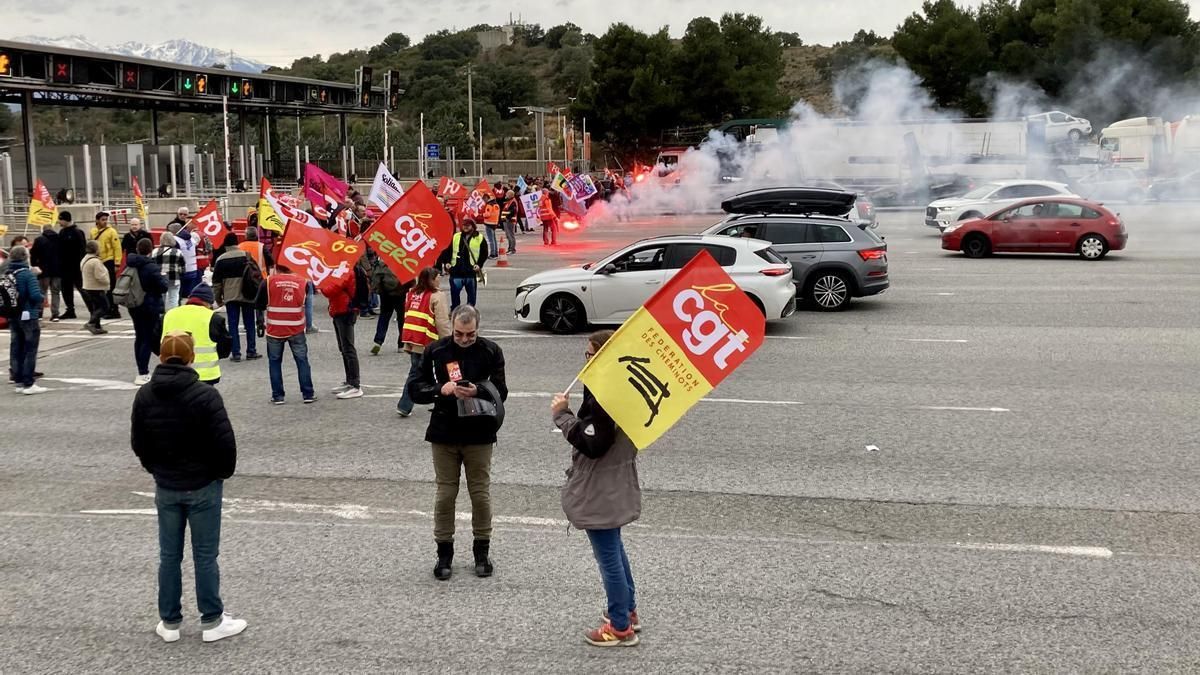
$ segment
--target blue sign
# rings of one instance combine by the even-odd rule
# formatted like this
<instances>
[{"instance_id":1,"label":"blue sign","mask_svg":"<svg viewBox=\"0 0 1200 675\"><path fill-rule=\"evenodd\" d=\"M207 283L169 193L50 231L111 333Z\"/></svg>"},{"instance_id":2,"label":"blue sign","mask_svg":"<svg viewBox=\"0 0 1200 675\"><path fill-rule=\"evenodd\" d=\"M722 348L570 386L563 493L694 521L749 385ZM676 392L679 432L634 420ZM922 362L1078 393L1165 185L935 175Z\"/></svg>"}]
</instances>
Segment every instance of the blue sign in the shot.
<instances>
[{"instance_id":1,"label":"blue sign","mask_svg":"<svg viewBox=\"0 0 1200 675\"><path fill-rule=\"evenodd\" d=\"M440 144L435 143L431 143L426 145L426 157L429 159L440 159Z\"/></svg>"}]
</instances>

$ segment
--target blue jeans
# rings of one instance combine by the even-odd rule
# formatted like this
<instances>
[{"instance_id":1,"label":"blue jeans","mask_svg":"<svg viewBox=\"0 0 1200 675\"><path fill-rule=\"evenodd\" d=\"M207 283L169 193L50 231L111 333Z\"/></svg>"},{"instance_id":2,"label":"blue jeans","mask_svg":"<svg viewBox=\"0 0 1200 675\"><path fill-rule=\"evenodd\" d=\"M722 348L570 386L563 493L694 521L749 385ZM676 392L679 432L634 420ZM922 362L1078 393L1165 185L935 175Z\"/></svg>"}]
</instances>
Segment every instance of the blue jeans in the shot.
<instances>
[{"instance_id":1,"label":"blue jeans","mask_svg":"<svg viewBox=\"0 0 1200 675\"><path fill-rule=\"evenodd\" d=\"M306 292L304 310L306 325L306 330L312 329L314 327L313 320L313 299L315 291L315 286L310 280L306 286Z\"/></svg>"},{"instance_id":2,"label":"blue jeans","mask_svg":"<svg viewBox=\"0 0 1200 675\"><path fill-rule=\"evenodd\" d=\"M285 396L282 374L283 348L285 344L289 347L297 367L299 383L302 396L305 400L314 398L315 394L308 357L308 351L306 337L304 332L286 339L267 337L267 354L272 395L272 400L283 400Z\"/></svg>"},{"instance_id":3,"label":"blue jeans","mask_svg":"<svg viewBox=\"0 0 1200 675\"><path fill-rule=\"evenodd\" d=\"M37 318L22 320L18 319L10 320L11 341L10 346L10 367L16 384L26 388L33 386L36 362L40 339L40 324Z\"/></svg>"},{"instance_id":4,"label":"blue jeans","mask_svg":"<svg viewBox=\"0 0 1200 675\"><path fill-rule=\"evenodd\" d=\"M498 255L498 250L497 229L486 225L484 228L487 244L488 242L489 257L494 257Z\"/></svg>"},{"instance_id":5,"label":"blue jeans","mask_svg":"<svg viewBox=\"0 0 1200 675\"><path fill-rule=\"evenodd\" d=\"M414 407L414 403L410 396L410 385L418 375L423 355L421 354L410 352L410 368L407 375L401 399L398 401L397 410L406 414L411 414Z\"/></svg>"},{"instance_id":6,"label":"blue jeans","mask_svg":"<svg viewBox=\"0 0 1200 675\"><path fill-rule=\"evenodd\" d=\"M608 611L611 623L616 630L624 631L630 627L630 613L636 609L635 587L628 559L621 538L620 528L601 530L586 530L598 564L608 601Z\"/></svg>"},{"instance_id":7,"label":"blue jeans","mask_svg":"<svg viewBox=\"0 0 1200 675\"><path fill-rule=\"evenodd\" d=\"M464 289L466 292L468 305L475 306L477 297L477 279L474 277L465 278L455 277L451 277L450 282L452 294L451 311L462 304L460 296Z\"/></svg>"},{"instance_id":8,"label":"blue jeans","mask_svg":"<svg viewBox=\"0 0 1200 675\"><path fill-rule=\"evenodd\" d=\"M380 297L379 314L374 339L374 344L383 346L391 320L394 314L399 332L397 337L398 343L402 345L403 323L405 308L403 304L405 298L384 294Z\"/></svg>"},{"instance_id":9,"label":"blue jeans","mask_svg":"<svg viewBox=\"0 0 1200 675\"><path fill-rule=\"evenodd\" d=\"M196 286L200 284L203 278L203 272L198 271L185 272L181 278L180 285L179 294L181 301L185 303Z\"/></svg>"},{"instance_id":10,"label":"blue jeans","mask_svg":"<svg viewBox=\"0 0 1200 675\"><path fill-rule=\"evenodd\" d=\"M197 602L205 627L219 623L224 610L219 590L219 568L217 560L219 551L223 481L217 480L198 490L180 491L157 487L155 499L158 515L160 554L158 606L161 620L169 627L177 627L182 620L182 565L185 529L190 526Z\"/></svg>"},{"instance_id":11,"label":"blue jeans","mask_svg":"<svg viewBox=\"0 0 1200 675\"><path fill-rule=\"evenodd\" d=\"M256 354L256 340L255 309L251 304L229 303L226 307L229 331L232 339L231 355L235 357L240 357L242 353L239 331L239 323L244 324L246 338L247 354Z\"/></svg>"}]
</instances>

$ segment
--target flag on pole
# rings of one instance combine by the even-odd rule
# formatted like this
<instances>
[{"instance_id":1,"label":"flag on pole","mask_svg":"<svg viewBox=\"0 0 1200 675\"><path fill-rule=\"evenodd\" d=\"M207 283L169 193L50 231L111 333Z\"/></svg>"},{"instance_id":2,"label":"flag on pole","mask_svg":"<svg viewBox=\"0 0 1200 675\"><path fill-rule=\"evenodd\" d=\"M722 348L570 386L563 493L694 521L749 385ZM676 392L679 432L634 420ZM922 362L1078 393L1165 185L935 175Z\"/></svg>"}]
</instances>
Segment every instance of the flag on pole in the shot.
<instances>
[{"instance_id":1,"label":"flag on pole","mask_svg":"<svg viewBox=\"0 0 1200 675\"><path fill-rule=\"evenodd\" d=\"M294 220L287 228L280 245L279 259L286 262L296 272L303 272L318 288L324 291L347 275L353 275L353 267L365 252L365 247L360 243L323 228L297 227Z\"/></svg>"},{"instance_id":2,"label":"flag on pole","mask_svg":"<svg viewBox=\"0 0 1200 675\"><path fill-rule=\"evenodd\" d=\"M260 198L258 202L258 220L259 226L280 234L284 232L289 221L296 221L308 227L318 228L322 227L314 216L287 203L283 196L274 194L267 179L263 178L260 183Z\"/></svg>"},{"instance_id":3,"label":"flag on pole","mask_svg":"<svg viewBox=\"0 0 1200 675\"><path fill-rule=\"evenodd\" d=\"M328 213L345 202L350 187L324 171L314 164L310 163L305 165L305 194L316 210Z\"/></svg>"},{"instance_id":4,"label":"flag on pole","mask_svg":"<svg viewBox=\"0 0 1200 675\"><path fill-rule=\"evenodd\" d=\"M761 345L765 336L765 319L751 299L739 288L708 252L703 250L627 320L586 365L579 377L615 422L642 451L674 425L696 403L707 395Z\"/></svg>"},{"instance_id":5,"label":"flag on pole","mask_svg":"<svg viewBox=\"0 0 1200 675\"><path fill-rule=\"evenodd\" d=\"M443 176L439 182L437 192L437 197L445 197L451 199L460 199L464 198L466 194L466 190L464 186L453 179Z\"/></svg>"},{"instance_id":6,"label":"flag on pole","mask_svg":"<svg viewBox=\"0 0 1200 675\"><path fill-rule=\"evenodd\" d=\"M386 211L401 198L404 193L403 188L398 180L390 173L385 164L380 162L368 199L372 203L378 206L381 210Z\"/></svg>"},{"instance_id":7,"label":"flag on pole","mask_svg":"<svg viewBox=\"0 0 1200 675\"><path fill-rule=\"evenodd\" d=\"M401 284L407 283L415 279L422 269L433 266L441 252L449 246L454 230L453 223L448 214L437 201L437 197L422 181L418 181L385 212L363 235L366 244L378 253L380 259L395 273Z\"/></svg>"},{"instance_id":8,"label":"flag on pole","mask_svg":"<svg viewBox=\"0 0 1200 675\"><path fill-rule=\"evenodd\" d=\"M584 201L596 195L598 191L589 175L583 174L577 174L568 178L568 183L576 200Z\"/></svg>"},{"instance_id":9,"label":"flag on pole","mask_svg":"<svg viewBox=\"0 0 1200 675\"><path fill-rule=\"evenodd\" d=\"M36 182L34 191L30 203L26 224L41 227L54 224L57 219L57 207L44 183L39 178Z\"/></svg>"},{"instance_id":10,"label":"flag on pole","mask_svg":"<svg viewBox=\"0 0 1200 675\"><path fill-rule=\"evenodd\" d=\"M562 194L568 196L572 196L572 193L570 184L563 173L556 173L551 182L551 187Z\"/></svg>"},{"instance_id":11,"label":"flag on pole","mask_svg":"<svg viewBox=\"0 0 1200 675\"><path fill-rule=\"evenodd\" d=\"M144 196L136 177L132 177L132 188L135 204L140 218L143 222L144 226L149 229L150 225L148 221L148 213L145 205Z\"/></svg>"},{"instance_id":12,"label":"flag on pole","mask_svg":"<svg viewBox=\"0 0 1200 675\"><path fill-rule=\"evenodd\" d=\"M541 225L540 212L540 204L543 197L542 192L536 191L531 193L523 195L520 198L527 222L530 227L536 227Z\"/></svg>"},{"instance_id":13,"label":"flag on pole","mask_svg":"<svg viewBox=\"0 0 1200 675\"><path fill-rule=\"evenodd\" d=\"M216 200L212 200L195 215L193 220L202 235L208 238L213 245L217 247L222 245L227 235L231 232L224 223Z\"/></svg>"},{"instance_id":14,"label":"flag on pole","mask_svg":"<svg viewBox=\"0 0 1200 675\"><path fill-rule=\"evenodd\" d=\"M555 174L560 173L560 170L556 163L550 160L547 164L547 173L552 176Z\"/></svg>"},{"instance_id":15,"label":"flag on pole","mask_svg":"<svg viewBox=\"0 0 1200 675\"><path fill-rule=\"evenodd\" d=\"M460 218L465 216L474 218L479 216L486 204L491 193L491 187L486 179L480 181L467 198L460 205Z\"/></svg>"}]
</instances>

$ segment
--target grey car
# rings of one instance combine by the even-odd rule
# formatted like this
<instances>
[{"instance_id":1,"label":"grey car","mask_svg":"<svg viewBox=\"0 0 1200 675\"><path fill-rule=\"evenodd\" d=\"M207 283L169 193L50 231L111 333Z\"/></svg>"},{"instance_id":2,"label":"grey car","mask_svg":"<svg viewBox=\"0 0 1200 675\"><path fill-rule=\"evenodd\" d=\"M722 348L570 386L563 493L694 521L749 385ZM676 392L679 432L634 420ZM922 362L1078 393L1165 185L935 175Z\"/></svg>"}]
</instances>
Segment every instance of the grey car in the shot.
<instances>
[{"instance_id":1,"label":"grey car","mask_svg":"<svg viewBox=\"0 0 1200 675\"><path fill-rule=\"evenodd\" d=\"M703 233L765 240L791 263L798 294L814 309L821 311L838 311L846 308L853 298L879 294L889 287L887 244L873 229L853 224L846 216L854 204L854 193L806 188L775 188L744 193L724 202L721 207L731 215Z\"/></svg>"}]
</instances>

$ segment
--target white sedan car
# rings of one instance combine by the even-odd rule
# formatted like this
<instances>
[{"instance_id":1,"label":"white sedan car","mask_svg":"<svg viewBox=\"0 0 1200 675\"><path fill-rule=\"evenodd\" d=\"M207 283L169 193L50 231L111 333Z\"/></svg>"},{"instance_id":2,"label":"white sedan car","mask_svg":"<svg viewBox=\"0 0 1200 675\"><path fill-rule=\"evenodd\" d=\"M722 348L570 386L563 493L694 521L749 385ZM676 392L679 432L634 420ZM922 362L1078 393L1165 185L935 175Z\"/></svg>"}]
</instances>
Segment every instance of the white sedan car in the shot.
<instances>
[{"instance_id":1,"label":"white sedan car","mask_svg":"<svg viewBox=\"0 0 1200 675\"><path fill-rule=\"evenodd\" d=\"M943 231L950 225L957 222L982 217L1028 199L1042 197L1077 197L1066 184L1048 181L1026 180L1003 180L986 182L961 196L934 201L926 208L925 224Z\"/></svg>"},{"instance_id":2,"label":"white sedan car","mask_svg":"<svg viewBox=\"0 0 1200 675\"><path fill-rule=\"evenodd\" d=\"M761 240L699 235L676 235L643 240L630 245L597 262L588 265L547 271L528 277L516 288L515 317L524 323L539 323L558 334L577 332L589 325L619 325L631 316L680 269L702 250L707 250L738 285L750 297L769 320L785 318L795 312L796 304L791 265L770 248L770 243Z\"/></svg>"}]
</instances>

